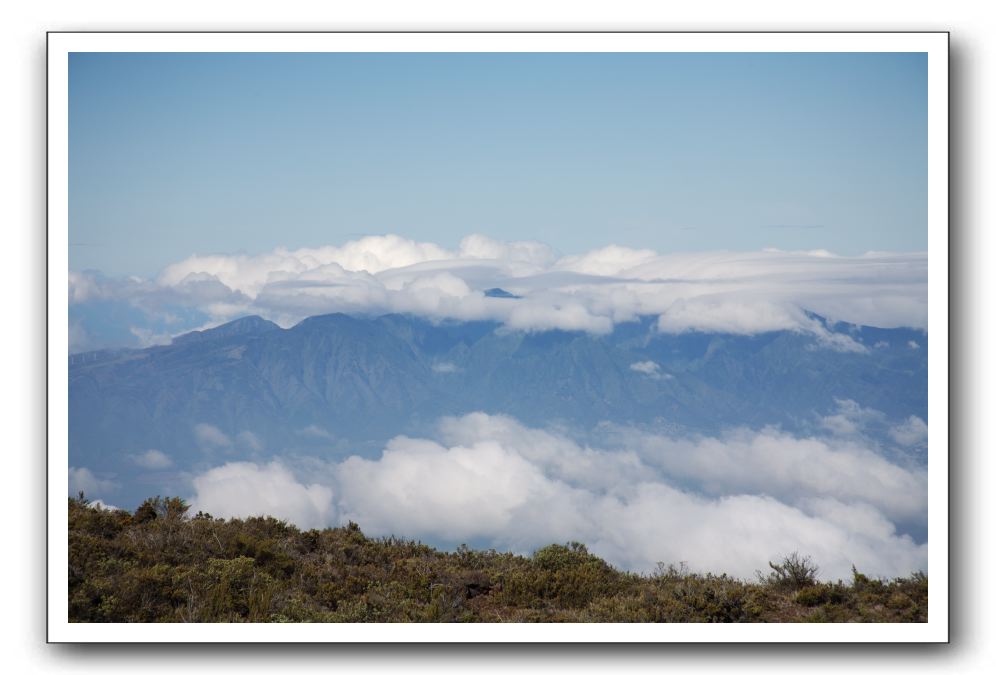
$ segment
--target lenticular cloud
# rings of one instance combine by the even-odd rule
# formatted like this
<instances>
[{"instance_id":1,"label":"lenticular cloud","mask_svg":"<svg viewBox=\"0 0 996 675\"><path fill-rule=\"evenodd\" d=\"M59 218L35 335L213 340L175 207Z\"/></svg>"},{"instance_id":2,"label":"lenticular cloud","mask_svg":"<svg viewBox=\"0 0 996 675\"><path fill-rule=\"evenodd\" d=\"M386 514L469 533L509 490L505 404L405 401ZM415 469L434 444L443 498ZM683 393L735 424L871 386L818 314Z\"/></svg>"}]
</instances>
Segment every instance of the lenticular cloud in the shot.
<instances>
[{"instance_id":1,"label":"lenticular cloud","mask_svg":"<svg viewBox=\"0 0 996 675\"><path fill-rule=\"evenodd\" d=\"M514 329L536 331L560 329L607 333L618 323L643 315L659 316L658 329L669 333L696 330L749 334L773 330L799 330L824 338L826 346L841 350L858 349L843 338L828 336L808 313L862 325L926 328L927 254L871 253L856 257L839 257L824 251L776 251L667 254L612 245L580 255L559 256L548 246L535 242L500 242L481 235L467 236L456 250L388 235L366 237L337 246L274 251L259 255L196 255L166 267L155 280L111 280L89 273L70 274L70 297L73 303L117 299L150 311L175 306L196 308L216 324L246 313L260 314L287 327L310 315L335 312L376 314L395 312L415 314L435 320L494 320ZM508 294L487 293L498 287Z\"/></svg>"}]
</instances>

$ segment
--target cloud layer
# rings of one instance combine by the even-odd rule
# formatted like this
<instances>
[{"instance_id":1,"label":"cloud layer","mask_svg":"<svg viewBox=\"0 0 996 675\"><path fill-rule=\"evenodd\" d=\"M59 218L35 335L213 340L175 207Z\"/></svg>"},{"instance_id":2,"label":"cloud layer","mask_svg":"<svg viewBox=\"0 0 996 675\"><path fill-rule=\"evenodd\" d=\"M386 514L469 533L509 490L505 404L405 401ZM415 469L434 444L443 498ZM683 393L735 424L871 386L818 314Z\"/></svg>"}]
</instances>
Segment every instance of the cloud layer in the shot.
<instances>
[{"instance_id":1,"label":"cloud layer","mask_svg":"<svg viewBox=\"0 0 996 675\"><path fill-rule=\"evenodd\" d=\"M259 314L287 327L308 316L339 311L358 313L407 312L435 319L496 320L514 329L541 330L556 328L606 333L617 323L642 315L659 315L659 329L668 332L699 330L749 333L785 329L805 331L824 339L830 348L860 349L844 336L831 337L806 311L843 321L882 327L926 327L927 255L870 253L859 257L838 257L823 251L718 252L663 255L653 251L609 246L580 255L560 256L544 244L533 242L499 242L478 234L466 237L456 250L390 235L367 237L338 246L275 251L260 255L197 255L166 267L157 279L109 279L92 272L70 273L70 304L104 301L126 302L151 314L193 308L212 325L248 313ZM161 332L134 326L131 332L150 344L163 340ZM499 287L520 298L493 297L484 291Z\"/></svg>"},{"instance_id":2,"label":"cloud layer","mask_svg":"<svg viewBox=\"0 0 996 675\"><path fill-rule=\"evenodd\" d=\"M563 431L529 428L506 416L477 413L442 420L433 438L396 437L375 460L353 456L335 464L314 458L286 458L263 465L237 461L212 469L194 479L194 506L217 515L236 516L269 513L307 527L356 521L370 534L416 537L453 545L466 541L482 541L499 548L527 552L547 543L578 539L609 561L627 569L649 571L659 562L686 562L694 569L748 576L779 556L797 550L817 559L828 579L848 577L852 563L866 573L895 576L926 568L926 546L899 532L904 524L926 521L926 470L889 463L856 437L797 438L774 429L736 430L721 437L672 438L623 427L603 427L594 446L579 442Z\"/></svg>"},{"instance_id":3,"label":"cloud layer","mask_svg":"<svg viewBox=\"0 0 996 675\"><path fill-rule=\"evenodd\" d=\"M332 490L326 486L315 484L305 485L297 481L287 468L276 462L261 466L253 463L243 462L233 462L212 469L192 479L197 496L193 501L194 511L204 511L216 517L239 517L265 515L291 521L303 528L320 527L332 522Z\"/></svg>"}]
</instances>

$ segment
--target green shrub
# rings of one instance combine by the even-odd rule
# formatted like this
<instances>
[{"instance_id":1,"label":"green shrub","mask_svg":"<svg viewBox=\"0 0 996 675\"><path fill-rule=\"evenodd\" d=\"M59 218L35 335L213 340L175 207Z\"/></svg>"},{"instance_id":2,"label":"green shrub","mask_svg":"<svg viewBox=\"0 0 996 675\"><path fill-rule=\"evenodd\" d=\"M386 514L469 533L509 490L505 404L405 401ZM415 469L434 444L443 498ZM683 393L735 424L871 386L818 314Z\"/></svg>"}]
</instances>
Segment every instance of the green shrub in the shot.
<instances>
[{"instance_id":1,"label":"green shrub","mask_svg":"<svg viewBox=\"0 0 996 675\"><path fill-rule=\"evenodd\" d=\"M239 557L232 559L211 559L207 561L206 580L206 597L205 620L214 622L246 620L251 621L264 619L268 615L274 587L273 580L264 572L256 568L254 559L246 557Z\"/></svg>"},{"instance_id":2,"label":"green shrub","mask_svg":"<svg viewBox=\"0 0 996 675\"><path fill-rule=\"evenodd\" d=\"M780 565L769 561L769 565L772 570L766 580L767 584L783 589L798 590L815 584L819 568L814 564L809 556L800 556L798 552L794 552L784 557Z\"/></svg>"},{"instance_id":3,"label":"green shrub","mask_svg":"<svg viewBox=\"0 0 996 675\"><path fill-rule=\"evenodd\" d=\"M823 584L821 583L801 589L796 593L795 601L803 606L812 607L825 604L839 604L847 602L849 598L848 590L840 584Z\"/></svg>"},{"instance_id":4,"label":"green shrub","mask_svg":"<svg viewBox=\"0 0 996 675\"><path fill-rule=\"evenodd\" d=\"M616 570L577 542L540 548L531 557L460 547L454 552L441 552L415 541L394 537L370 539L356 525L303 532L275 518L219 519L203 513L191 517L182 499L157 497L147 500L133 513L93 508L83 495L69 499L68 562L69 620L80 622L214 622L269 621L274 622L431 621L556 622L927 621L928 577L919 573L893 580L871 579L855 571L852 585L815 583L816 566L796 553L771 566L772 572L756 584L724 576L691 573L685 565L660 565L656 573L645 577Z\"/></svg>"}]
</instances>

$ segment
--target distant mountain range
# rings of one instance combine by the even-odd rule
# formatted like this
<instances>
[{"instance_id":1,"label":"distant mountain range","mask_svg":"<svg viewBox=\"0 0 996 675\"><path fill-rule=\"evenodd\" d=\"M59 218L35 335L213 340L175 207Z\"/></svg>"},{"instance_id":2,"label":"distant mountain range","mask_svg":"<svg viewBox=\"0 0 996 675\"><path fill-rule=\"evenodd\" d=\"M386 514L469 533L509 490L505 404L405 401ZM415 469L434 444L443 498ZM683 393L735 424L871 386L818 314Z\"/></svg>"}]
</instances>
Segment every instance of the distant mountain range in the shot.
<instances>
[{"instance_id":1,"label":"distant mountain range","mask_svg":"<svg viewBox=\"0 0 996 675\"><path fill-rule=\"evenodd\" d=\"M868 349L863 353L834 351L807 334L781 330L752 336L702 333L664 334L657 331L654 316L622 324L606 336L556 330L536 333L514 332L492 322L435 323L409 316L359 317L335 314L312 317L286 330L256 315L175 338L171 345L135 350L107 350L70 356L69 375L70 465L122 475L125 459L154 447L174 459L174 471L204 461L206 448L225 460L292 451L330 457L378 452L384 440L400 433L417 434L426 431L442 416L478 411L508 414L531 426L562 424L583 433L604 421L645 426L671 433L715 433L730 427L776 425L793 432L810 432L845 399L882 413L877 432L884 441L888 427L913 415L927 420L927 335L921 331L823 323L830 332L844 333Z\"/></svg>"}]
</instances>

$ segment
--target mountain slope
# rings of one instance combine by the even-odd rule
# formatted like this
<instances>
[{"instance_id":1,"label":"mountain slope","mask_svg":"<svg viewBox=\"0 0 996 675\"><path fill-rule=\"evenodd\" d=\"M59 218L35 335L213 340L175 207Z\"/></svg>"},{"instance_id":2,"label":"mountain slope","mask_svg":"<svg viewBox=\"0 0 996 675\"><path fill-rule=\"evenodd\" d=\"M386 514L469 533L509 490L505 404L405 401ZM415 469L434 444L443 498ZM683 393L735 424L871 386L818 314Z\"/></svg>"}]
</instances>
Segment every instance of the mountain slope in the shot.
<instances>
[{"instance_id":1,"label":"mountain slope","mask_svg":"<svg viewBox=\"0 0 996 675\"><path fill-rule=\"evenodd\" d=\"M313 317L287 330L257 317L247 317L220 327L179 337L169 346L74 355L70 363L69 411L71 464L121 474L122 460L154 447L175 459L175 469L296 450L326 456L377 452L385 440L399 433L417 434L442 417L479 410L509 414L534 427L558 422L583 433L602 422L645 425L670 432L715 433L729 427L779 425L790 431L812 431L846 399L882 413L868 422L884 441L889 426L914 415L926 421L926 334L908 329L883 330L842 324L829 327L865 346L864 353L833 351L809 335L786 331L751 336L693 333L674 335L658 333L651 318L621 325L607 337L559 330L539 333L512 332L488 322L436 324L397 314L368 319L335 314Z\"/></svg>"}]
</instances>

